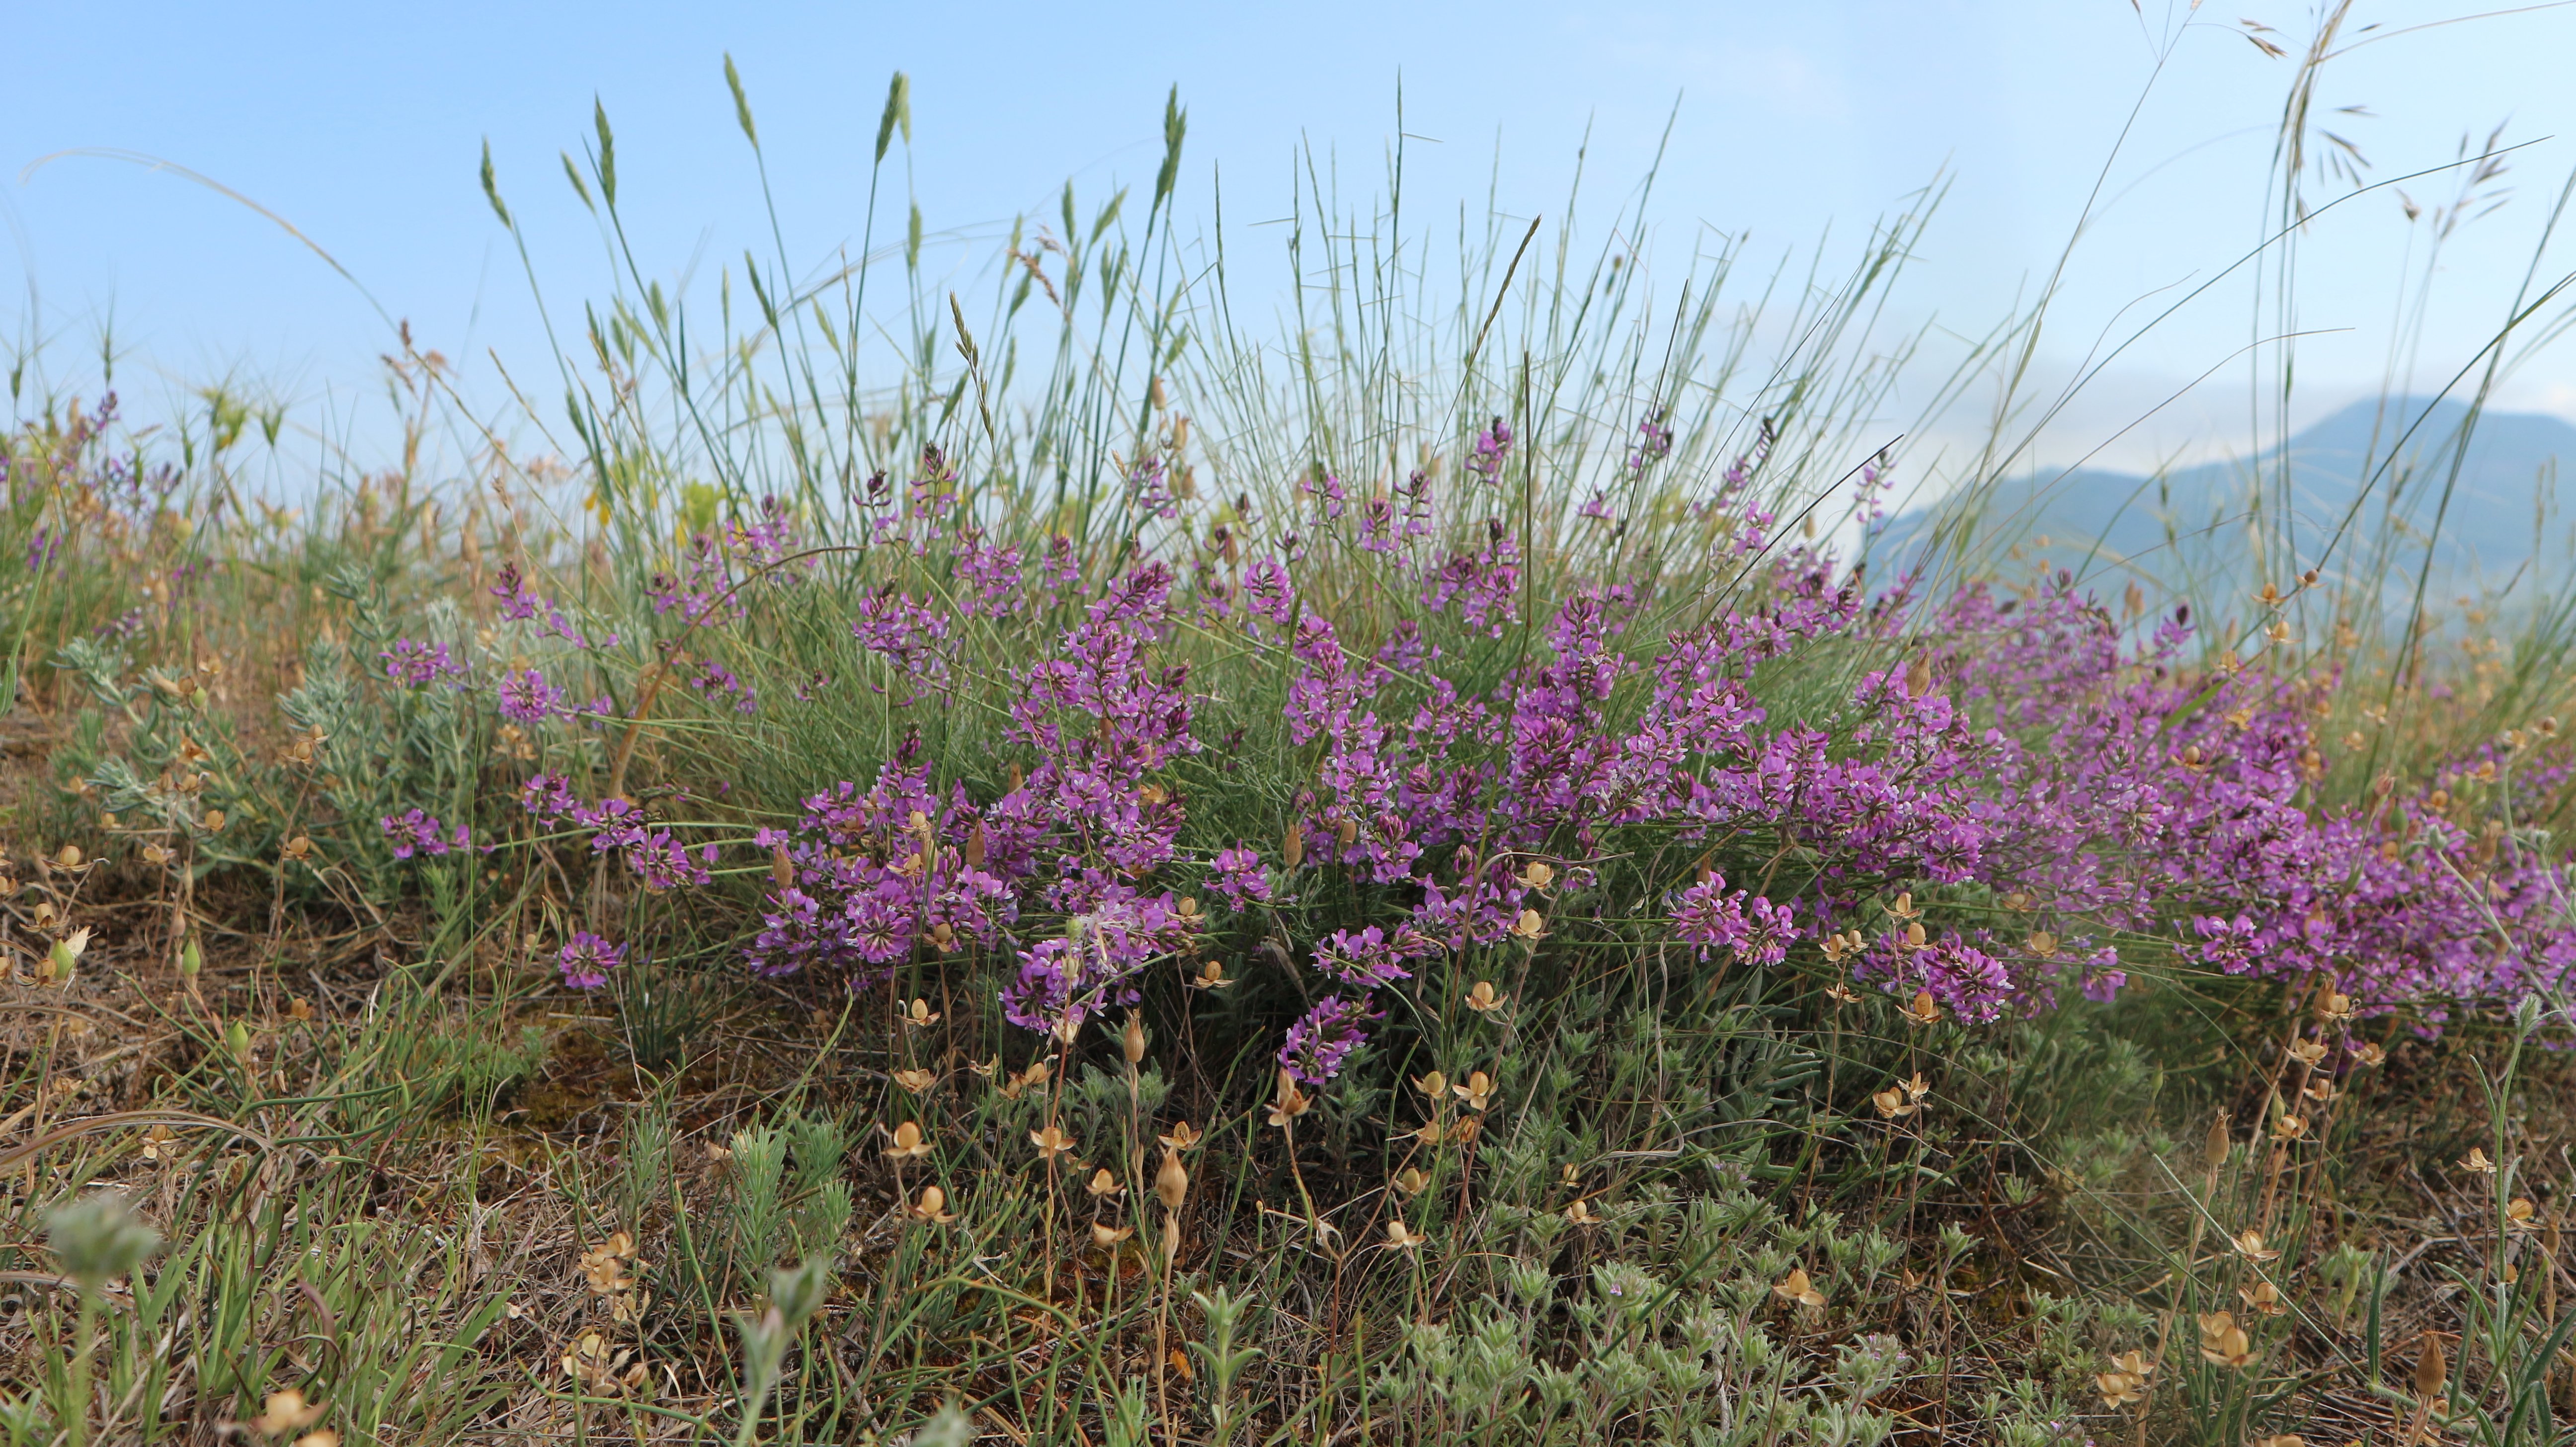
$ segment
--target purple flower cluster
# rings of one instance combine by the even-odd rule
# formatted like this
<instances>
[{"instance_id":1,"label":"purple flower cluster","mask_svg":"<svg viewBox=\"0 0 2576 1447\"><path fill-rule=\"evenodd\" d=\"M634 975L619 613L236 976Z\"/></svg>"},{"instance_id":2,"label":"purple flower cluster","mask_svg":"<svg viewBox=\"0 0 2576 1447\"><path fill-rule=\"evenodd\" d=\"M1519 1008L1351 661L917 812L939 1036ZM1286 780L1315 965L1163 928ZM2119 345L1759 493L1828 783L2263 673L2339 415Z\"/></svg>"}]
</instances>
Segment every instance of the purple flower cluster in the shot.
<instances>
[{"instance_id":1,"label":"purple flower cluster","mask_svg":"<svg viewBox=\"0 0 2576 1447\"><path fill-rule=\"evenodd\" d=\"M2137 634L2052 573L2014 592L1980 585L1937 600L1863 591L1860 572L1807 545L1777 550L1752 485L1774 439L1770 425L1699 506L1733 602L1687 604L1618 582L1554 582L1534 597L1521 538L1501 521L1438 516L1423 473L1387 496L1360 495L1322 466L1301 479L1300 527L1263 552L1247 503L1191 566L1148 561L1083 599L1075 544L1055 536L1035 561L965 522L945 460L932 451L909 486L872 478L857 503L908 578L946 566L945 595L891 581L864 595L850 624L857 646L901 682L898 702L971 693L1005 720L1006 780L938 783L915 735L863 787L844 781L810 796L792 825L758 832L771 881L746 958L756 972L877 983L907 962L960 952L997 963L1000 1007L1020 1027L1062 1036L1137 1000L1148 967L1195 958L1220 909L1287 941L1328 991L1285 1035L1278 1062L1310 1085L1334 1079L1397 991L1442 990L1501 953L1632 941L1638 920L1684 952L1737 967L1828 972L1976 1023L2119 992L2138 957L2245 976L2323 976L2367 1008L2424 1010L2564 984L2576 960L2561 854L2510 822L2576 777L2576 766L2526 740L2453 763L2424 786L2334 805L2319 790L2334 762L2318 728L2337 681L2189 662L2186 618ZM1211 633L1233 654L1270 660L1292 774L1257 806L1281 827L1275 851L1216 829L1183 790L1225 787L1244 734L1203 740L1191 664ZM570 776L538 773L521 797L539 827L579 829L657 892L709 884L718 845L628 798L586 803ZM746 605L714 581L755 560L791 557L784 512L702 544L695 582L659 588L655 606L721 624ZM497 689L499 710L520 722L565 715L564 691L524 668ZM402 855L463 845L418 810L384 823ZM700 656L693 686L747 714L755 694L730 668ZM1654 412L1623 469L1632 483L1667 460L1674 439ZM444 678L445 653L400 643L385 658L398 681ZM1500 419L1476 437L1468 474L1497 478L1515 440ZM969 669L963 648L998 628L1023 652L1009 669ZM1174 503L1159 463L1126 474L1146 512ZM545 605L505 573L504 612L534 618ZM1788 707L1769 681L1787 667L1812 680ZM596 940L579 973L604 977L615 952ZM1375 587L1351 590L1346 568L1374 569Z\"/></svg>"},{"instance_id":2,"label":"purple flower cluster","mask_svg":"<svg viewBox=\"0 0 2576 1447\"><path fill-rule=\"evenodd\" d=\"M612 972L624 962L626 945L612 943L600 935L585 931L576 933L558 952L558 966L563 982L569 988L584 990L596 989L606 984Z\"/></svg>"},{"instance_id":3,"label":"purple flower cluster","mask_svg":"<svg viewBox=\"0 0 2576 1447\"><path fill-rule=\"evenodd\" d=\"M881 978L920 947L940 952L967 943L992 946L1015 917L1010 892L1000 879L968 860L979 852L974 816L960 792L943 801L934 791L914 745L883 768L875 785L863 792L848 782L805 800L800 826L792 831L763 830L756 841L786 865L747 957L755 971L775 978L812 970L845 973L856 986Z\"/></svg>"},{"instance_id":4,"label":"purple flower cluster","mask_svg":"<svg viewBox=\"0 0 2576 1447\"><path fill-rule=\"evenodd\" d=\"M395 641L391 648L380 653L388 680L402 687L418 689L440 682L460 679L466 670L453 659L449 645L443 642L425 642L404 638Z\"/></svg>"},{"instance_id":5,"label":"purple flower cluster","mask_svg":"<svg viewBox=\"0 0 2576 1447\"><path fill-rule=\"evenodd\" d=\"M471 830L461 823L450 830L441 820L414 806L403 814L383 816L379 821L381 830L392 843L393 857L401 861L419 855L435 857L471 847Z\"/></svg>"},{"instance_id":6,"label":"purple flower cluster","mask_svg":"<svg viewBox=\"0 0 2576 1447\"><path fill-rule=\"evenodd\" d=\"M505 674L497 690L497 709L504 718L521 723L537 723L567 712L563 702L566 693L562 688L549 684L542 672L534 668Z\"/></svg>"},{"instance_id":7,"label":"purple flower cluster","mask_svg":"<svg viewBox=\"0 0 2576 1447\"><path fill-rule=\"evenodd\" d=\"M1303 1084L1320 1085L1334 1079L1350 1054L1366 1041L1366 1026L1378 1016L1369 1012L1364 1005L1338 996L1326 996L1288 1029L1278 1062Z\"/></svg>"}]
</instances>

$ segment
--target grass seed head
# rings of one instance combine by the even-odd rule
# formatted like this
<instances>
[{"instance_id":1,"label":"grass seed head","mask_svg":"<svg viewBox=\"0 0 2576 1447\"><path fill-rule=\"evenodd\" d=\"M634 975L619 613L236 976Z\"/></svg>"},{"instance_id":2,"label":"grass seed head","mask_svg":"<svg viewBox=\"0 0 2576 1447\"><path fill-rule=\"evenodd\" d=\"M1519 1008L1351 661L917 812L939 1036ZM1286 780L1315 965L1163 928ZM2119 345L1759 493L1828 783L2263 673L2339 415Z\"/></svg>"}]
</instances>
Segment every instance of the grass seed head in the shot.
<instances>
[{"instance_id":1,"label":"grass seed head","mask_svg":"<svg viewBox=\"0 0 2576 1447\"><path fill-rule=\"evenodd\" d=\"M47 1246L67 1274L86 1290L95 1291L130 1272L160 1247L161 1235L138 1219L115 1193L98 1190L50 1213L47 1219Z\"/></svg>"}]
</instances>

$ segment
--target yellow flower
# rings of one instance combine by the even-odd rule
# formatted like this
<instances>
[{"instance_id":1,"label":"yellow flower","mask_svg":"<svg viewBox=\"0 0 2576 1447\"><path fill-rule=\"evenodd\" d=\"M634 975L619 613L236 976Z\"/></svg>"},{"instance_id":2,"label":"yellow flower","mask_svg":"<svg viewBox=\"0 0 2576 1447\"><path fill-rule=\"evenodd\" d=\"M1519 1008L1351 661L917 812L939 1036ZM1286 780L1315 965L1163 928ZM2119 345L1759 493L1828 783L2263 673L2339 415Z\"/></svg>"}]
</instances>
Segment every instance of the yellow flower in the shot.
<instances>
[{"instance_id":1,"label":"yellow flower","mask_svg":"<svg viewBox=\"0 0 2576 1447\"><path fill-rule=\"evenodd\" d=\"M1182 1151L1190 1149L1199 1143L1201 1136L1185 1119L1174 1126L1171 1132L1156 1137L1170 1151Z\"/></svg>"},{"instance_id":2,"label":"yellow flower","mask_svg":"<svg viewBox=\"0 0 2576 1447\"><path fill-rule=\"evenodd\" d=\"M1123 1194L1125 1187L1119 1183L1108 1169L1104 1167L1096 1170L1086 1185L1087 1193L1096 1198L1109 1198Z\"/></svg>"},{"instance_id":3,"label":"yellow flower","mask_svg":"<svg viewBox=\"0 0 2576 1447\"><path fill-rule=\"evenodd\" d=\"M324 1428L298 1437L294 1447L340 1447L341 1437L334 1429Z\"/></svg>"},{"instance_id":4,"label":"yellow flower","mask_svg":"<svg viewBox=\"0 0 2576 1447\"><path fill-rule=\"evenodd\" d=\"M2536 1212L2534 1204L2530 1199L2518 1197L2509 1202L2505 1209L2505 1223L2509 1229L2519 1231L2532 1229L2536 1222Z\"/></svg>"},{"instance_id":5,"label":"yellow flower","mask_svg":"<svg viewBox=\"0 0 2576 1447\"><path fill-rule=\"evenodd\" d=\"M2384 1049L2376 1043L2365 1043L2356 1050L2356 1059L2359 1064L2368 1067L2375 1067L2384 1063L2386 1056Z\"/></svg>"},{"instance_id":6,"label":"yellow flower","mask_svg":"<svg viewBox=\"0 0 2576 1447\"><path fill-rule=\"evenodd\" d=\"M1911 920L1918 918L1921 913L1920 908L1915 904L1909 890L1899 893L1888 908L1890 914L1900 919Z\"/></svg>"},{"instance_id":7,"label":"yellow flower","mask_svg":"<svg viewBox=\"0 0 2576 1447\"><path fill-rule=\"evenodd\" d=\"M944 1191L936 1185L924 1186L917 1202L908 1209L916 1219L933 1224L944 1224L955 1219L954 1213L945 1212L946 1197Z\"/></svg>"},{"instance_id":8,"label":"yellow flower","mask_svg":"<svg viewBox=\"0 0 2576 1447\"><path fill-rule=\"evenodd\" d=\"M1466 1082L1453 1087L1454 1092L1469 1109L1480 1112L1487 1109L1493 1086L1485 1071L1471 1071Z\"/></svg>"},{"instance_id":9,"label":"yellow flower","mask_svg":"<svg viewBox=\"0 0 2576 1447\"><path fill-rule=\"evenodd\" d=\"M1936 1023L1943 1018L1940 1008L1928 990L1920 990L1904 1012L1910 1023L1928 1025Z\"/></svg>"},{"instance_id":10,"label":"yellow flower","mask_svg":"<svg viewBox=\"0 0 2576 1447\"><path fill-rule=\"evenodd\" d=\"M1478 980L1464 1001L1468 1008L1481 1014L1490 1012L1498 1008L1505 1002L1497 993L1490 981Z\"/></svg>"},{"instance_id":11,"label":"yellow flower","mask_svg":"<svg viewBox=\"0 0 2576 1447\"><path fill-rule=\"evenodd\" d=\"M640 1386L645 1378L642 1362L627 1370L632 1353L623 1349L613 1349L603 1335L596 1331L585 1331L561 1357L562 1371L584 1389L594 1391L610 1390L621 1382L630 1386Z\"/></svg>"},{"instance_id":12,"label":"yellow flower","mask_svg":"<svg viewBox=\"0 0 2576 1447\"><path fill-rule=\"evenodd\" d=\"M2484 1174L2494 1174L2497 1169L2496 1164L2486 1156L2481 1148L2473 1147L2468 1156L2458 1163L2460 1168L2466 1171Z\"/></svg>"},{"instance_id":13,"label":"yellow flower","mask_svg":"<svg viewBox=\"0 0 2576 1447\"><path fill-rule=\"evenodd\" d=\"M1509 931L1515 937L1534 942L1543 937L1545 933L1543 917L1535 909L1523 908Z\"/></svg>"},{"instance_id":14,"label":"yellow flower","mask_svg":"<svg viewBox=\"0 0 2576 1447\"><path fill-rule=\"evenodd\" d=\"M1410 1251L1422 1245L1426 1238L1412 1231L1399 1219L1390 1219L1386 1227L1389 1247Z\"/></svg>"},{"instance_id":15,"label":"yellow flower","mask_svg":"<svg viewBox=\"0 0 2576 1447\"><path fill-rule=\"evenodd\" d=\"M1391 1184L1399 1193L1408 1196L1420 1195L1431 1183L1428 1176L1418 1168L1407 1167L1393 1178Z\"/></svg>"},{"instance_id":16,"label":"yellow flower","mask_svg":"<svg viewBox=\"0 0 2576 1447\"><path fill-rule=\"evenodd\" d=\"M1917 1105L1907 1101L1901 1089L1892 1087L1873 1093L1872 1102L1883 1118L1896 1119L1913 1114L1919 1109Z\"/></svg>"},{"instance_id":17,"label":"yellow flower","mask_svg":"<svg viewBox=\"0 0 2576 1447\"><path fill-rule=\"evenodd\" d=\"M1448 1090L1448 1081L1444 1074L1436 1069L1421 1077L1415 1078L1412 1083L1420 1092L1436 1101Z\"/></svg>"},{"instance_id":18,"label":"yellow flower","mask_svg":"<svg viewBox=\"0 0 2576 1447\"><path fill-rule=\"evenodd\" d=\"M2270 1281L2257 1281L2251 1287L2239 1289L2239 1295L2249 1309L2257 1315L2268 1317L2284 1315L2288 1309L2275 1286Z\"/></svg>"},{"instance_id":19,"label":"yellow flower","mask_svg":"<svg viewBox=\"0 0 2576 1447\"><path fill-rule=\"evenodd\" d=\"M2106 1409L2114 1410L2143 1399L2146 1384L2142 1379L2123 1371L2114 1370L2097 1373L2096 1383Z\"/></svg>"},{"instance_id":20,"label":"yellow flower","mask_svg":"<svg viewBox=\"0 0 2576 1447\"><path fill-rule=\"evenodd\" d=\"M1286 1129L1297 1116L1304 1114L1310 1108L1311 1102L1299 1088L1292 1073L1283 1067L1277 1073L1277 1095L1269 1111L1268 1123L1274 1127Z\"/></svg>"},{"instance_id":21,"label":"yellow flower","mask_svg":"<svg viewBox=\"0 0 2576 1447\"><path fill-rule=\"evenodd\" d=\"M926 999L916 998L911 1001L907 1011L901 1018L905 1026L913 1028L925 1028L938 1022L942 1018L941 1013L930 1011Z\"/></svg>"},{"instance_id":22,"label":"yellow flower","mask_svg":"<svg viewBox=\"0 0 2576 1447\"><path fill-rule=\"evenodd\" d=\"M1073 1150L1076 1143L1057 1126L1049 1125L1041 1130L1033 1130L1028 1134L1033 1145L1040 1151L1042 1158L1050 1161Z\"/></svg>"},{"instance_id":23,"label":"yellow flower","mask_svg":"<svg viewBox=\"0 0 2576 1447\"><path fill-rule=\"evenodd\" d=\"M1103 1249L1110 1249L1132 1238L1135 1229L1131 1226L1112 1227L1103 1223L1095 1222L1090 1229L1095 1245Z\"/></svg>"},{"instance_id":24,"label":"yellow flower","mask_svg":"<svg viewBox=\"0 0 2576 1447\"><path fill-rule=\"evenodd\" d=\"M893 1144L883 1153L898 1161L919 1159L931 1154L933 1148L924 1137L919 1125L912 1121L903 1121L892 1134Z\"/></svg>"},{"instance_id":25,"label":"yellow flower","mask_svg":"<svg viewBox=\"0 0 2576 1447\"><path fill-rule=\"evenodd\" d=\"M1551 866L1544 862L1535 860L1527 865L1521 876L1521 881L1527 888L1545 890L1551 885L1556 874Z\"/></svg>"},{"instance_id":26,"label":"yellow flower","mask_svg":"<svg viewBox=\"0 0 2576 1447\"><path fill-rule=\"evenodd\" d=\"M2265 1262L2277 1259L2280 1253L2276 1250L2268 1249L2260 1232L2250 1228L2231 1240L2237 1252L2251 1262Z\"/></svg>"},{"instance_id":27,"label":"yellow flower","mask_svg":"<svg viewBox=\"0 0 2576 1447\"><path fill-rule=\"evenodd\" d=\"M303 1430L319 1421L327 1409L327 1403L308 1403L301 1389L287 1388L267 1394L262 1411L250 1424L262 1433L272 1436Z\"/></svg>"},{"instance_id":28,"label":"yellow flower","mask_svg":"<svg viewBox=\"0 0 2576 1447\"><path fill-rule=\"evenodd\" d=\"M1223 968L1215 959L1202 962L1198 975L1188 979L1186 983L1192 988L1205 989L1222 989L1235 982L1223 973Z\"/></svg>"},{"instance_id":29,"label":"yellow flower","mask_svg":"<svg viewBox=\"0 0 2576 1447\"><path fill-rule=\"evenodd\" d=\"M627 1263L635 1255L632 1240L624 1231L613 1233L607 1242L586 1250L578 1261L578 1269L594 1293L604 1296L631 1290L636 1283L625 1275Z\"/></svg>"},{"instance_id":30,"label":"yellow flower","mask_svg":"<svg viewBox=\"0 0 2576 1447\"><path fill-rule=\"evenodd\" d=\"M915 1068L909 1068L893 1072L894 1081L911 1093L918 1095L926 1092L937 1082L937 1076L931 1071Z\"/></svg>"},{"instance_id":31,"label":"yellow flower","mask_svg":"<svg viewBox=\"0 0 2576 1447\"><path fill-rule=\"evenodd\" d=\"M1827 1299L1812 1284L1808 1275L1803 1268L1792 1269L1788 1277L1772 1288L1774 1295L1787 1302L1814 1308L1821 1308Z\"/></svg>"},{"instance_id":32,"label":"yellow flower","mask_svg":"<svg viewBox=\"0 0 2576 1447\"><path fill-rule=\"evenodd\" d=\"M2320 1063L2329 1051L2324 1041L2301 1039L2294 1042L2289 1048L2290 1054L2306 1066L2313 1067Z\"/></svg>"},{"instance_id":33,"label":"yellow flower","mask_svg":"<svg viewBox=\"0 0 2576 1447\"><path fill-rule=\"evenodd\" d=\"M1578 1226L1586 1226L1600 1224L1601 1219L1591 1209L1587 1200L1578 1198L1565 1209L1564 1216L1569 1223Z\"/></svg>"},{"instance_id":34,"label":"yellow flower","mask_svg":"<svg viewBox=\"0 0 2576 1447\"><path fill-rule=\"evenodd\" d=\"M2247 1335L2229 1312L2222 1311L2201 1316L2199 1322L2203 1358L2211 1363L2234 1369L2242 1369L2253 1361L2254 1351Z\"/></svg>"}]
</instances>

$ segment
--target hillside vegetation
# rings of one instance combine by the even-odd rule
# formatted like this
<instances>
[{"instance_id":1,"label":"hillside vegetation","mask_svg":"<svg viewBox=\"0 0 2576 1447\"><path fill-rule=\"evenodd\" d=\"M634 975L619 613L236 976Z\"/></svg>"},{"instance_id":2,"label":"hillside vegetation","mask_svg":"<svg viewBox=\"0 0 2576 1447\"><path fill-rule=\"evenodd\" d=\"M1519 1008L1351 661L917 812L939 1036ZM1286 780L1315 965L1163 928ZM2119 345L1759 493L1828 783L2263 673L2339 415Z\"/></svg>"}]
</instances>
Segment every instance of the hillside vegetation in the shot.
<instances>
[{"instance_id":1,"label":"hillside vegetation","mask_svg":"<svg viewBox=\"0 0 2576 1447\"><path fill-rule=\"evenodd\" d=\"M1296 311L1273 330L1235 315L1221 276L1252 263L1172 230L1186 120L1173 102L1158 181L1026 222L976 295L929 282L913 241L807 290L760 257L728 271L713 317L635 272L563 329L562 398L494 425L408 335L387 365L409 446L288 509L244 487L258 414L221 389L180 428L130 428L111 398L22 400L0 498L0 626L11 639L0 1031L0 1432L13 1444L156 1442L1678 1443L2567 1441L2576 1302L2562 1302L2569 903L2567 661L2546 617L2500 637L2375 624L2382 588L2278 555L2233 593L2113 587L2030 561L1908 569L1872 548L1906 466L1895 383L1914 344L1879 319L1926 216L1898 216L1806 284L1740 281L1731 252L1654 276L1634 251L1495 216L1448 275L1386 207L1351 214L1310 192L1286 232ZM570 183L615 228L614 140L607 116ZM874 143L880 169L910 118L899 76ZM517 234L505 173L485 162L495 223Z\"/></svg>"}]
</instances>

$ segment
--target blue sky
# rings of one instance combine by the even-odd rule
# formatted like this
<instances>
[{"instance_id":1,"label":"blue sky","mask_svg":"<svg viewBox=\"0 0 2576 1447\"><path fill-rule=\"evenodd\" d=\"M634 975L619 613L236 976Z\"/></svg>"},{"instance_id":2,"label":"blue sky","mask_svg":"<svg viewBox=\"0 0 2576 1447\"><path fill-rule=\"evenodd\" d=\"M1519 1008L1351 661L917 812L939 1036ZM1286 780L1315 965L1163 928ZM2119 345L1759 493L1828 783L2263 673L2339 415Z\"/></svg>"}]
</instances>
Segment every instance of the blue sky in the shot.
<instances>
[{"instance_id":1,"label":"blue sky","mask_svg":"<svg viewBox=\"0 0 2576 1447\"><path fill-rule=\"evenodd\" d=\"M1052 201L1067 176L1089 196L1152 179L1164 91L1177 82L1190 119L1182 209L1203 208L1220 167L1230 216L1278 208L1301 139L1333 153L1358 183L1375 178L1403 96L1411 196L1437 209L1495 191L1515 214L1557 210L1588 128L1592 198L1605 218L1677 114L1655 219L1659 244L1685 250L1700 226L1784 249L1859 229L1946 168L1955 185L1903 292L1909 315L1979 331L2048 273L2137 106L2042 365L2063 371L2126 306L2222 269L2259 237L2272 130L2292 68L2247 43L2239 18L2268 22L2294 50L2314 23L2310 6L2265 0L2225 11L2119 0L1800 0L1800 4L888 6L451 3L429 8L134 3L102 12L18 2L8 18L15 60L0 95L0 337L42 337L56 385L93 388L98 337L112 319L121 388L143 408L214 375L288 402L299 427L363 431L385 327L365 300L273 224L212 192L135 164L56 152L108 148L186 165L284 217L345 264L385 309L450 356L541 364L542 335L526 284L474 181L486 137L558 307L606 289L597 234L562 180L557 151L582 145L595 95L617 125L622 197L647 271L702 279L767 232L720 68L730 51L751 90L792 254L816 262L856 238L876 117L891 70L913 77L913 184L930 229L984 234ZM2508 204L2452 237L2431 295L2421 371L2448 373L2493 328L2576 154L2576 94L2560 73L2576 47L2576 8L2543 7L2450 25L2484 6L2360 1L2351 26L2382 25L2327 70L2319 105L2369 108L2335 120L2384 177L2453 159L2465 134L2538 142L2511 157ZM2332 213L2308 241L2299 322L2305 404L2318 413L2374 386L2384 371L2409 254L2426 236L2390 193ZM2051 435L2053 451L2077 454L2246 342L2255 323L2242 288L2221 287L2130 354ZM2119 461L2204 445L2243 413L2242 372L2113 445ZM2576 417L2576 352L2562 347L2522 366L2505 400ZM2449 194L2436 177L2407 189L2422 202ZM489 367L468 366L465 385L490 391Z\"/></svg>"}]
</instances>

